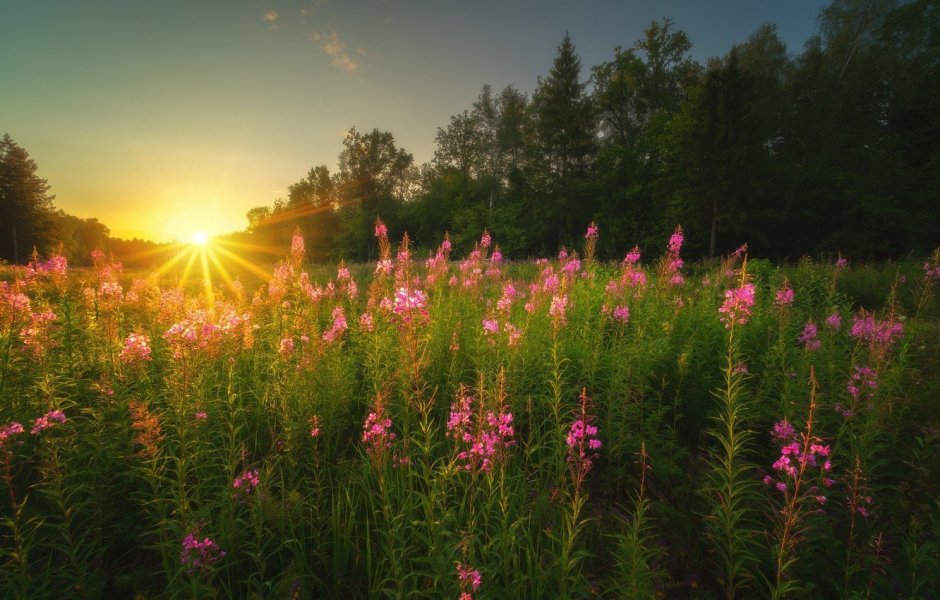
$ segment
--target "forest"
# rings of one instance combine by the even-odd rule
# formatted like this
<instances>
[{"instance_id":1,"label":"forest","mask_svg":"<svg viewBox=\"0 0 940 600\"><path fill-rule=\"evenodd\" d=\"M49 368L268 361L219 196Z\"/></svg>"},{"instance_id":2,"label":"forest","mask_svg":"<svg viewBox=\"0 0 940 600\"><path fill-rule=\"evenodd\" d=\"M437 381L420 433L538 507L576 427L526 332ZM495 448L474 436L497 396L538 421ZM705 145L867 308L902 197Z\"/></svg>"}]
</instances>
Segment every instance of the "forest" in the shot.
<instances>
[{"instance_id":1,"label":"forest","mask_svg":"<svg viewBox=\"0 0 940 600\"><path fill-rule=\"evenodd\" d=\"M287 196L249 210L246 230L229 234L231 240L286 249L298 228L307 241L308 257L315 261L375 259L370 227L380 216L395 239L407 231L418 249L427 251L447 232L458 251L468 251L481 230L492 232L509 258L543 256L579 240L585 222L596 221L605 232L597 250L600 259L614 259L623 247L652 248L680 222L687 234L689 258L720 256L747 241L753 256L794 261L800 257L842 254L861 260L923 255L940 244L940 108L935 86L940 77L940 5L934 0L835 0L818 15L818 31L798 54L784 46L771 23L703 65L693 59L690 38L668 17L650 24L634 44L615 48L609 60L590 67L581 64L574 41L566 34L549 69L530 96L511 84L499 89L484 84L477 98L437 130L434 158L420 166L390 131L348 129L335 167L316 165L288 188ZM97 219L79 219L54 210L49 186L26 151L6 135L0 149L0 259L24 264L34 247L47 255L60 240L70 240L63 252L75 264L84 263L95 246L128 255L146 248L146 242L115 240Z\"/></svg>"}]
</instances>

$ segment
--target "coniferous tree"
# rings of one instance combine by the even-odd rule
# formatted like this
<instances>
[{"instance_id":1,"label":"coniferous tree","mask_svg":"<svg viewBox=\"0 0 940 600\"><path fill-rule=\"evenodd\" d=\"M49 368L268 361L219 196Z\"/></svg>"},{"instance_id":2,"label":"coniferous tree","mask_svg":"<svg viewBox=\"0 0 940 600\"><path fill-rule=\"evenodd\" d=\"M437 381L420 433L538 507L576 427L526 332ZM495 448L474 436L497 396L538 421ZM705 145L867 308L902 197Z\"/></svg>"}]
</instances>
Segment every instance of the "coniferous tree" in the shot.
<instances>
[{"instance_id":1,"label":"coniferous tree","mask_svg":"<svg viewBox=\"0 0 940 600\"><path fill-rule=\"evenodd\" d=\"M53 241L50 236L54 216L52 204L54 197L48 194L50 187L45 179L38 177L38 168L25 149L16 144L6 133L0 141L0 241L0 258L17 263L27 261L34 247L44 253L49 251Z\"/></svg>"},{"instance_id":2,"label":"coniferous tree","mask_svg":"<svg viewBox=\"0 0 940 600\"><path fill-rule=\"evenodd\" d=\"M587 83L580 81L581 64L569 35L566 33L547 77L539 79L532 103L536 138L532 149L534 154L531 173L536 195L535 209L542 211L546 217L539 238L543 252L556 248L563 243L573 241L576 230L583 226L582 221L593 214L591 191L586 188L587 177L596 152L595 120L590 98L585 91Z\"/></svg>"}]
</instances>

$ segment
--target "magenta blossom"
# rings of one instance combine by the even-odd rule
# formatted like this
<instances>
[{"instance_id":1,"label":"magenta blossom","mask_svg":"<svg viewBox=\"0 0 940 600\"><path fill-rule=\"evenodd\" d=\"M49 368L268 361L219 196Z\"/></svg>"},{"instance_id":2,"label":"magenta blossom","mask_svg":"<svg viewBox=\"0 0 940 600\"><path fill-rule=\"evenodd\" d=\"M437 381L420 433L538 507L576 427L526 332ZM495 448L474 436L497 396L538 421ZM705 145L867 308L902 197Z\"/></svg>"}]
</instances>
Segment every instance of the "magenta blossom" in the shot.
<instances>
[{"instance_id":1,"label":"magenta blossom","mask_svg":"<svg viewBox=\"0 0 940 600\"><path fill-rule=\"evenodd\" d=\"M260 483L259 473L257 469L252 469L244 472L233 481L234 494L236 498L248 498Z\"/></svg>"},{"instance_id":2,"label":"magenta blossom","mask_svg":"<svg viewBox=\"0 0 940 600\"><path fill-rule=\"evenodd\" d=\"M630 315L629 307L620 305L613 309L612 314L613 319L625 325L628 322Z\"/></svg>"},{"instance_id":3,"label":"magenta blossom","mask_svg":"<svg viewBox=\"0 0 940 600\"><path fill-rule=\"evenodd\" d=\"M30 432L32 435L36 435L43 431L52 427L57 423L64 424L67 420L63 412L59 410L53 410L36 419Z\"/></svg>"},{"instance_id":4,"label":"magenta blossom","mask_svg":"<svg viewBox=\"0 0 940 600\"><path fill-rule=\"evenodd\" d=\"M225 557L225 552L220 549L217 543L206 536L201 542L196 536L199 535L195 532L191 532L187 534L182 543L182 549L180 555L180 560L182 565L188 568L190 573L201 571Z\"/></svg>"},{"instance_id":5,"label":"magenta blossom","mask_svg":"<svg viewBox=\"0 0 940 600\"><path fill-rule=\"evenodd\" d=\"M755 302L754 294L755 290L754 284L749 283L737 288L726 290L725 295L725 301L719 309L720 317L721 322L729 329L734 325L742 325L746 324L751 315L751 310Z\"/></svg>"},{"instance_id":6,"label":"magenta blossom","mask_svg":"<svg viewBox=\"0 0 940 600\"><path fill-rule=\"evenodd\" d=\"M817 337L818 332L817 327L812 321L805 324L802 334L799 336L798 340L804 347L807 351L816 351L820 349L821 343Z\"/></svg>"}]
</instances>

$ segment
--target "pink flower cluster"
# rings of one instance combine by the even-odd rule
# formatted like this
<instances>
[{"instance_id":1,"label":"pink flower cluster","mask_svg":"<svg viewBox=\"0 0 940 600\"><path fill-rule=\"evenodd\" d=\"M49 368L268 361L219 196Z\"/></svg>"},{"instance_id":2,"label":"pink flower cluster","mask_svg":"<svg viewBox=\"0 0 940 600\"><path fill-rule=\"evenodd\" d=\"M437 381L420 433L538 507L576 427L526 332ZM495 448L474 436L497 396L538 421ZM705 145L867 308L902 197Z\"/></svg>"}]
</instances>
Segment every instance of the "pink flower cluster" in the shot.
<instances>
[{"instance_id":1,"label":"pink flower cluster","mask_svg":"<svg viewBox=\"0 0 940 600\"><path fill-rule=\"evenodd\" d=\"M12 330L16 326L21 325L31 314L31 305L29 297L18 291L19 287L16 283L11 290L7 282L0 282L0 324L0 332L5 333Z\"/></svg>"},{"instance_id":2,"label":"pink flower cluster","mask_svg":"<svg viewBox=\"0 0 940 600\"><path fill-rule=\"evenodd\" d=\"M395 291L392 310L402 323L407 324L414 322L420 323L425 321L428 317L427 304L427 296L420 290L401 287Z\"/></svg>"},{"instance_id":3,"label":"pink flower cluster","mask_svg":"<svg viewBox=\"0 0 940 600\"><path fill-rule=\"evenodd\" d=\"M295 270L299 270L300 266L303 264L305 256L305 245L303 236L298 232L293 235L292 240L290 254L290 262Z\"/></svg>"},{"instance_id":4,"label":"pink flower cluster","mask_svg":"<svg viewBox=\"0 0 940 600\"><path fill-rule=\"evenodd\" d=\"M780 456L771 466L777 473L776 481L771 475L765 475L763 482L768 485L773 484L779 492L787 493L797 482L801 481L806 470L818 468L821 475L831 472L831 446L825 445L816 437L807 438L806 434L799 434L791 424L784 420L776 424L770 433L780 446ZM810 488L810 492L820 504L825 503L827 497L815 493L816 488ZM828 487L835 482L824 475L823 484Z\"/></svg>"},{"instance_id":5,"label":"pink flower cluster","mask_svg":"<svg viewBox=\"0 0 940 600\"><path fill-rule=\"evenodd\" d=\"M122 350L119 355L119 360L123 363L128 364L143 361L151 361L150 337L142 334L129 334L125 340Z\"/></svg>"},{"instance_id":6,"label":"pink flower cluster","mask_svg":"<svg viewBox=\"0 0 940 600\"><path fill-rule=\"evenodd\" d=\"M924 263L923 268L926 281L930 282L935 281L940 281L940 263L932 265L929 263Z\"/></svg>"},{"instance_id":7,"label":"pink flower cluster","mask_svg":"<svg viewBox=\"0 0 940 600\"><path fill-rule=\"evenodd\" d=\"M493 335L498 333L499 327L498 322L494 319L489 319L483 318L482 325L485 335Z\"/></svg>"},{"instance_id":8,"label":"pink flower cluster","mask_svg":"<svg viewBox=\"0 0 940 600\"><path fill-rule=\"evenodd\" d=\"M466 392L465 388L461 388L456 402L452 404L448 421L446 427L448 436L465 445L466 449L457 453L456 459L463 462L461 468L473 472L488 472L492 469L493 463L505 449L513 445L514 430L512 413L502 409L499 413L488 411L483 416L480 412L474 420L473 407L474 398Z\"/></svg>"},{"instance_id":9,"label":"pink flower cluster","mask_svg":"<svg viewBox=\"0 0 940 600\"><path fill-rule=\"evenodd\" d=\"M615 321L618 321L625 326L628 322L630 317L630 312L628 306L619 305L614 308L612 312L612 316Z\"/></svg>"},{"instance_id":10,"label":"pink flower cluster","mask_svg":"<svg viewBox=\"0 0 940 600\"><path fill-rule=\"evenodd\" d=\"M391 432L392 423L391 419L385 416L381 395L376 400L375 410L369 413L363 424L362 442L366 445L366 450L372 460L377 463L381 461L385 455L386 450L390 448L396 435Z\"/></svg>"},{"instance_id":11,"label":"pink flower cluster","mask_svg":"<svg viewBox=\"0 0 940 600\"><path fill-rule=\"evenodd\" d=\"M720 316L720 320L729 330L734 325L742 325L746 324L751 315L751 310L755 302L755 287L753 283L748 283L736 288L726 290L725 295L725 301L719 309Z\"/></svg>"},{"instance_id":12,"label":"pink flower cluster","mask_svg":"<svg viewBox=\"0 0 940 600\"><path fill-rule=\"evenodd\" d=\"M867 366L855 366L847 384L847 390L853 401L853 406L857 406L857 404L860 400L870 402L874 395L878 385L878 373L874 370ZM848 411L848 415L843 409L843 416L851 416L853 411Z\"/></svg>"},{"instance_id":13,"label":"pink flower cluster","mask_svg":"<svg viewBox=\"0 0 940 600\"><path fill-rule=\"evenodd\" d=\"M562 326L567 323L566 313L569 306L569 300L567 294L554 294L551 300L549 311L554 327Z\"/></svg>"},{"instance_id":14,"label":"pink flower cluster","mask_svg":"<svg viewBox=\"0 0 940 600\"><path fill-rule=\"evenodd\" d=\"M511 282L509 282L504 285L502 294L496 305L498 311L509 314L512 304L517 295L517 291Z\"/></svg>"},{"instance_id":15,"label":"pink flower cluster","mask_svg":"<svg viewBox=\"0 0 940 600\"><path fill-rule=\"evenodd\" d=\"M288 336L284 336L280 341L278 350L278 354L283 358L287 358L293 354L295 347L295 343L293 338Z\"/></svg>"},{"instance_id":16,"label":"pink flower cluster","mask_svg":"<svg viewBox=\"0 0 940 600\"><path fill-rule=\"evenodd\" d=\"M333 322L331 328L322 334L322 339L327 342L330 343L337 339L347 330L348 326L345 313L341 305L334 308L332 314Z\"/></svg>"},{"instance_id":17,"label":"pink flower cluster","mask_svg":"<svg viewBox=\"0 0 940 600\"><path fill-rule=\"evenodd\" d=\"M599 229L595 222L592 221L588 227L585 236L586 239L597 239L599 234Z\"/></svg>"},{"instance_id":18,"label":"pink flower cluster","mask_svg":"<svg viewBox=\"0 0 940 600\"><path fill-rule=\"evenodd\" d=\"M29 263L26 268L27 280L38 276L50 278L57 285L64 284L68 274L68 266L67 259L62 255L57 253L46 261L38 262L34 261Z\"/></svg>"},{"instance_id":19,"label":"pink flower cluster","mask_svg":"<svg viewBox=\"0 0 940 600\"><path fill-rule=\"evenodd\" d=\"M43 431L52 427L57 423L60 424L64 424L67 420L64 414L61 410L52 410L35 420L30 432L32 435L36 435Z\"/></svg>"},{"instance_id":20,"label":"pink flower cluster","mask_svg":"<svg viewBox=\"0 0 940 600\"><path fill-rule=\"evenodd\" d=\"M818 332L817 326L812 322L807 322L804 327L803 331L797 340L809 351L816 351L820 349L821 343L817 336Z\"/></svg>"},{"instance_id":21,"label":"pink flower cluster","mask_svg":"<svg viewBox=\"0 0 940 600\"><path fill-rule=\"evenodd\" d=\"M667 255L665 258L665 265L664 274L668 279L669 285L682 285L685 281L681 272L684 262L679 256L684 240L682 229L680 224L671 236L668 245Z\"/></svg>"},{"instance_id":22,"label":"pink flower cluster","mask_svg":"<svg viewBox=\"0 0 940 600\"><path fill-rule=\"evenodd\" d=\"M827 317L826 321L826 325L830 328L836 330L840 329L842 321L839 312L835 312Z\"/></svg>"},{"instance_id":23,"label":"pink flower cluster","mask_svg":"<svg viewBox=\"0 0 940 600\"><path fill-rule=\"evenodd\" d=\"M24 432L24 427L18 422L14 421L0 427L0 450L4 449L6 444L9 439Z\"/></svg>"},{"instance_id":24,"label":"pink flower cluster","mask_svg":"<svg viewBox=\"0 0 940 600\"><path fill-rule=\"evenodd\" d=\"M426 260L426 268L427 274L425 280L428 287L432 286L438 281L447 277L449 256L452 245L446 233L445 237L434 255L430 257Z\"/></svg>"},{"instance_id":25,"label":"pink flower cluster","mask_svg":"<svg viewBox=\"0 0 940 600\"><path fill-rule=\"evenodd\" d=\"M230 342L245 348L251 347L253 340L250 317L250 313L239 313L231 308L223 310L217 321L213 322L206 311L198 310L191 311L184 319L172 325L163 335L169 346L173 357L179 359L200 351L210 355L215 355L225 343Z\"/></svg>"},{"instance_id":26,"label":"pink flower cluster","mask_svg":"<svg viewBox=\"0 0 940 600\"><path fill-rule=\"evenodd\" d=\"M794 301L794 291L785 281L784 287L776 291L774 304L779 307L787 307L792 305Z\"/></svg>"},{"instance_id":27,"label":"pink flower cluster","mask_svg":"<svg viewBox=\"0 0 940 600\"><path fill-rule=\"evenodd\" d=\"M30 352L36 356L42 356L53 344L51 337L51 324L57 320L57 316L51 310L47 309L40 312L31 313L29 324L20 331L20 336L23 343Z\"/></svg>"},{"instance_id":28,"label":"pink flower cluster","mask_svg":"<svg viewBox=\"0 0 940 600\"><path fill-rule=\"evenodd\" d=\"M850 331L851 337L867 342L874 353L883 354L889 351L892 345L903 336L904 331L903 324L894 320L879 321L875 319L873 314L863 311L858 315L853 316L853 324Z\"/></svg>"},{"instance_id":29,"label":"pink flower cluster","mask_svg":"<svg viewBox=\"0 0 940 600\"><path fill-rule=\"evenodd\" d=\"M260 479L258 469L252 469L244 472L233 481L234 494L236 498L247 499L260 484Z\"/></svg>"},{"instance_id":30,"label":"pink flower cluster","mask_svg":"<svg viewBox=\"0 0 940 600\"><path fill-rule=\"evenodd\" d=\"M225 552L220 549L217 543L207 537L200 541L197 537L196 532L191 532L187 534L182 543L182 549L180 555L180 561L183 566L187 567L190 572L202 571L202 570L224 558Z\"/></svg>"},{"instance_id":31,"label":"pink flower cluster","mask_svg":"<svg viewBox=\"0 0 940 600\"><path fill-rule=\"evenodd\" d=\"M583 388L580 397L580 407L575 420L571 423L566 440L568 448L568 455L567 459L576 489L580 488L586 476L593 466L593 462L597 457L596 450L600 449L602 445L601 441L597 438L598 430L593 423L593 417L588 414L588 398Z\"/></svg>"},{"instance_id":32,"label":"pink flower cluster","mask_svg":"<svg viewBox=\"0 0 940 600\"><path fill-rule=\"evenodd\" d=\"M456 568L461 588L461 593L458 600L473 600L472 592L476 592L481 585L482 581L481 575L479 571L469 566L462 563L457 563Z\"/></svg>"}]
</instances>

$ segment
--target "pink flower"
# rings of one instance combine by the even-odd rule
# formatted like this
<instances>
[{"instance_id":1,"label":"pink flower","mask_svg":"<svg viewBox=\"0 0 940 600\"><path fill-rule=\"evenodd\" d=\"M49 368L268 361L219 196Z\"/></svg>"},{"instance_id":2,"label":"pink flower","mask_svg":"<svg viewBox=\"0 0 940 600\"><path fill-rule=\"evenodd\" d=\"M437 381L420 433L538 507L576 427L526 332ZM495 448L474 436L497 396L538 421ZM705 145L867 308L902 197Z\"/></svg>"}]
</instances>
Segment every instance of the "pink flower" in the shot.
<instances>
[{"instance_id":1,"label":"pink flower","mask_svg":"<svg viewBox=\"0 0 940 600\"><path fill-rule=\"evenodd\" d=\"M681 226L677 226L675 231L670 238L668 245L668 250L670 254L675 254L677 255L680 251L684 241L684 238Z\"/></svg>"},{"instance_id":2,"label":"pink flower","mask_svg":"<svg viewBox=\"0 0 940 600\"><path fill-rule=\"evenodd\" d=\"M599 234L599 230L596 224L592 221L588 227L585 236L586 239L597 239Z\"/></svg>"},{"instance_id":3,"label":"pink flower","mask_svg":"<svg viewBox=\"0 0 940 600\"><path fill-rule=\"evenodd\" d=\"M394 298L392 311L401 319L403 323L410 323L414 320L421 320L426 319L427 315L426 304L427 306L427 296L420 290L415 289L410 290L403 287L396 290Z\"/></svg>"},{"instance_id":4,"label":"pink flower","mask_svg":"<svg viewBox=\"0 0 940 600\"><path fill-rule=\"evenodd\" d=\"M577 418L571 423L566 440L568 448L568 455L567 459L575 486L579 488L593 465L593 461L597 456L596 450L601 449L602 443L597 439L598 429L593 423L593 417L588 414L586 390L582 389L580 397L580 410L576 414Z\"/></svg>"},{"instance_id":5,"label":"pink flower","mask_svg":"<svg viewBox=\"0 0 940 600\"><path fill-rule=\"evenodd\" d=\"M340 305L334 308L332 314L333 322L331 328L322 334L322 340L329 342L333 342L343 334L347 330L348 326L344 310Z\"/></svg>"},{"instance_id":6,"label":"pink flower","mask_svg":"<svg viewBox=\"0 0 940 600\"><path fill-rule=\"evenodd\" d=\"M375 226L375 230L374 232L376 238L387 238L387 227L382 221L377 219Z\"/></svg>"},{"instance_id":7,"label":"pink flower","mask_svg":"<svg viewBox=\"0 0 940 600\"><path fill-rule=\"evenodd\" d=\"M847 384L847 389L853 400L853 405L860 400L866 400L870 401L874 395L878 385L878 373L869 367L865 366L855 366L852 374ZM845 416L851 416L851 410L850 414Z\"/></svg>"},{"instance_id":8,"label":"pink flower","mask_svg":"<svg viewBox=\"0 0 940 600\"><path fill-rule=\"evenodd\" d=\"M721 322L729 329L735 324L740 325L746 324L751 314L751 310L755 302L754 294L755 290L754 284L749 283L737 288L726 290L725 295L725 301L719 309L720 317Z\"/></svg>"},{"instance_id":9,"label":"pink flower","mask_svg":"<svg viewBox=\"0 0 940 600\"><path fill-rule=\"evenodd\" d=\"M476 592L481 585L482 581L480 572L467 565L459 562L456 567L462 592L459 600L472 600L472 596L471 592Z\"/></svg>"},{"instance_id":10,"label":"pink flower","mask_svg":"<svg viewBox=\"0 0 940 600\"><path fill-rule=\"evenodd\" d=\"M498 321L491 319L483 319L482 324L484 332L488 335L494 334L498 333L499 328Z\"/></svg>"},{"instance_id":11,"label":"pink flower","mask_svg":"<svg viewBox=\"0 0 940 600\"><path fill-rule=\"evenodd\" d=\"M233 481L233 489L234 487L236 497L245 498L249 497L255 489L260 483L259 473L257 469L253 469L244 472Z\"/></svg>"},{"instance_id":12,"label":"pink flower","mask_svg":"<svg viewBox=\"0 0 940 600\"><path fill-rule=\"evenodd\" d=\"M804 347L807 351L817 351L821 347L821 343L817 338L817 332L818 334L817 326L811 322L805 324L802 334L799 336L798 340Z\"/></svg>"},{"instance_id":13,"label":"pink flower","mask_svg":"<svg viewBox=\"0 0 940 600\"><path fill-rule=\"evenodd\" d=\"M553 320L555 326L566 324L566 312L569 305L568 295L553 295L549 309L549 313Z\"/></svg>"},{"instance_id":14,"label":"pink flower","mask_svg":"<svg viewBox=\"0 0 940 600\"><path fill-rule=\"evenodd\" d=\"M18 422L14 421L4 426L0 426L0 449L4 448L8 439L9 439L24 432L24 427Z\"/></svg>"},{"instance_id":15,"label":"pink flower","mask_svg":"<svg viewBox=\"0 0 940 600\"><path fill-rule=\"evenodd\" d=\"M292 240L290 254L291 263L296 270L302 265L305 255L304 237L298 232L293 235Z\"/></svg>"},{"instance_id":16,"label":"pink flower","mask_svg":"<svg viewBox=\"0 0 940 600\"><path fill-rule=\"evenodd\" d=\"M182 543L182 548L180 556L180 560L182 565L187 567L190 572L200 571L224 558L225 552L220 549L217 543L206 536L201 542L197 537L196 531L187 534Z\"/></svg>"},{"instance_id":17,"label":"pink flower","mask_svg":"<svg viewBox=\"0 0 940 600\"><path fill-rule=\"evenodd\" d=\"M474 399L467 391L462 385L458 392L457 400L452 404L447 426L447 436L457 441L460 447L465 448L456 454L456 459L462 462L461 468L474 473L478 471L487 472L491 470L494 462L505 449L513 445L514 430L512 413L502 410L498 413L490 411L474 420L473 405Z\"/></svg>"},{"instance_id":18,"label":"pink flower","mask_svg":"<svg viewBox=\"0 0 940 600\"><path fill-rule=\"evenodd\" d=\"M781 307L792 306L794 299L794 290L785 284L785 287L776 291L775 296L775 305Z\"/></svg>"},{"instance_id":19,"label":"pink flower","mask_svg":"<svg viewBox=\"0 0 940 600\"><path fill-rule=\"evenodd\" d=\"M631 251L627 253L622 263L622 266L634 265L639 262L641 257L641 253L639 247L635 246Z\"/></svg>"},{"instance_id":20,"label":"pink flower","mask_svg":"<svg viewBox=\"0 0 940 600\"><path fill-rule=\"evenodd\" d=\"M788 442L795 439L796 435L796 430L785 418L784 420L777 422L774 426L771 432L772 436L779 441L784 441Z\"/></svg>"},{"instance_id":21,"label":"pink flower","mask_svg":"<svg viewBox=\"0 0 940 600\"><path fill-rule=\"evenodd\" d=\"M141 361L151 361L150 337L146 335L130 334L125 340L123 349L119 355L119 360L123 363L128 364Z\"/></svg>"},{"instance_id":22,"label":"pink flower","mask_svg":"<svg viewBox=\"0 0 940 600\"><path fill-rule=\"evenodd\" d=\"M36 435L41 432L52 427L57 423L64 424L67 420L63 412L59 410L53 410L36 419L30 432L32 435Z\"/></svg>"},{"instance_id":23,"label":"pink flower","mask_svg":"<svg viewBox=\"0 0 940 600\"><path fill-rule=\"evenodd\" d=\"M862 311L859 315L853 316L853 323L850 333L851 337L868 342L872 351L883 355L892 347L894 343L902 337L904 332L903 324L893 320L879 321L875 319L873 314Z\"/></svg>"},{"instance_id":24,"label":"pink flower","mask_svg":"<svg viewBox=\"0 0 940 600\"><path fill-rule=\"evenodd\" d=\"M627 324L630 316L630 312L628 307L619 305L614 308L612 315L615 320L619 321L623 324Z\"/></svg>"},{"instance_id":25,"label":"pink flower","mask_svg":"<svg viewBox=\"0 0 940 600\"><path fill-rule=\"evenodd\" d=\"M194 414L194 418L198 421L203 421L207 419L207 413L203 411L199 411Z\"/></svg>"},{"instance_id":26,"label":"pink flower","mask_svg":"<svg viewBox=\"0 0 940 600\"><path fill-rule=\"evenodd\" d=\"M312 438L315 438L319 436L321 431L320 426L320 418L318 415L314 415L310 420L311 428L309 433Z\"/></svg>"},{"instance_id":27,"label":"pink flower","mask_svg":"<svg viewBox=\"0 0 940 600\"><path fill-rule=\"evenodd\" d=\"M837 311L827 317L826 322L827 326L832 329L839 329L841 326L841 316Z\"/></svg>"}]
</instances>

